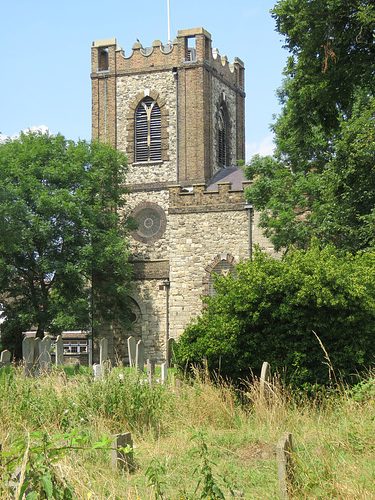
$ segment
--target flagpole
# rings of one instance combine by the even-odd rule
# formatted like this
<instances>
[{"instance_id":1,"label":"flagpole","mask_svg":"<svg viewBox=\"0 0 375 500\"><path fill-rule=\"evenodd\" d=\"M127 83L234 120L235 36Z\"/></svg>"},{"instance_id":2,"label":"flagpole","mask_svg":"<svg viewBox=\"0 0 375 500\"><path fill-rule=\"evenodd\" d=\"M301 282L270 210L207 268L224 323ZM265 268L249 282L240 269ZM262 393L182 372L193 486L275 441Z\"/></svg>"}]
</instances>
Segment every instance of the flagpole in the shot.
<instances>
[{"instance_id":1,"label":"flagpole","mask_svg":"<svg viewBox=\"0 0 375 500\"><path fill-rule=\"evenodd\" d=\"M167 0L167 4L168 20L168 44L172 43L171 42L171 38L170 25L170 0Z\"/></svg>"}]
</instances>

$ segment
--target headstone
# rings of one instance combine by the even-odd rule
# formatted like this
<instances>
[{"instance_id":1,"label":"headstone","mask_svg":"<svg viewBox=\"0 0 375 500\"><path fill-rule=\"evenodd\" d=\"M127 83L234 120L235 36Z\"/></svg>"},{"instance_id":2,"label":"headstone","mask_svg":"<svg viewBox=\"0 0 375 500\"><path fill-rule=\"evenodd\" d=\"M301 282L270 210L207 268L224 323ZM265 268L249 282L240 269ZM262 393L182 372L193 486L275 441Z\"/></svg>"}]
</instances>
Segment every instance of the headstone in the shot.
<instances>
[{"instance_id":1,"label":"headstone","mask_svg":"<svg viewBox=\"0 0 375 500\"><path fill-rule=\"evenodd\" d=\"M55 342L55 365L58 366L62 366L64 363L64 353L63 340L61 335L58 335L58 336Z\"/></svg>"},{"instance_id":2,"label":"headstone","mask_svg":"<svg viewBox=\"0 0 375 500\"><path fill-rule=\"evenodd\" d=\"M142 341L143 340L139 340L136 346L136 358L135 365L142 373L144 370L144 345Z\"/></svg>"},{"instance_id":3,"label":"headstone","mask_svg":"<svg viewBox=\"0 0 375 500\"><path fill-rule=\"evenodd\" d=\"M270 391L269 383L271 378L271 372L269 363L265 362L263 362L260 379L260 393L261 397L268 396Z\"/></svg>"},{"instance_id":4,"label":"headstone","mask_svg":"<svg viewBox=\"0 0 375 500\"><path fill-rule=\"evenodd\" d=\"M103 375L103 369L102 365L98 364L94 364L93 367L94 376L94 380L98 380L102 379Z\"/></svg>"},{"instance_id":5,"label":"headstone","mask_svg":"<svg viewBox=\"0 0 375 500\"><path fill-rule=\"evenodd\" d=\"M80 365L80 361L78 360L76 360L74 364L74 374L75 374L79 373Z\"/></svg>"},{"instance_id":6,"label":"headstone","mask_svg":"<svg viewBox=\"0 0 375 500\"><path fill-rule=\"evenodd\" d=\"M100 341L100 366L101 364L102 368L107 361L108 359L108 339L104 338L103 337Z\"/></svg>"},{"instance_id":7,"label":"headstone","mask_svg":"<svg viewBox=\"0 0 375 500\"><path fill-rule=\"evenodd\" d=\"M41 372L46 372L50 370L51 364L51 347L52 339L50 336L46 336L40 341L39 346L39 364Z\"/></svg>"},{"instance_id":8,"label":"headstone","mask_svg":"<svg viewBox=\"0 0 375 500\"><path fill-rule=\"evenodd\" d=\"M280 498L283 499L288 499L290 490L291 484L293 480L294 472L293 459L292 455L293 451L292 442L292 436L289 432L281 437L277 445L276 450L276 455L278 471L279 490Z\"/></svg>"},{"instance_id":9,"label":"headstone","mask_svg":"<svg viewBox=\"0 0 375 500\"><path fill-rule=\"evenodd\" d=\"M112 470L123 469L132 470L134 466L133 461L133 444L130 432L122 434L117 434L112 436L111 452ZM128 450L125 449L128 448Z\"/></svg>"},{"instance_id":10,"label":"headstone","mask_svg":"<svg viewBox=\"0 0 375 500\"><path fill-rule=\"evenodd\" d=\"M151 359L147 359L146 364L147 377L148 379L150 387L152 384L152 380L154 379L155 375L155 362L150 360Z\"/></svg>"},{"instance_id":11,"label":"headstone","mask_svg":"<svg viewBox=\"0 0 375 500\"><path fill-rule=\"evenodd\" d=\"M166 356L167 366L170 367L171 367L173 358L173 353L175 341L175 339L171 338L167 340L167 343L166 348L167 346Z\"/></svg>"},{"instance_id":12,"label":"headstone","mask_svg":"<svg viewBox=\"0 0 375 500\"><path fill-rule=\"evenodd\" d=\"M129 361L129 365L130 367L134 367L135 366L136 346L136 341L134 337L130 336L127 341L128 349Z\"/></svg>"},{"instance_id":13,"label":"headstone","mask_svg":"<svg viewBox=\"0 0 375 500\"><path fill-rule=\"evenodd\" d=\"M0 367L5 366L10 366L11 362L11 353L9 350L5 350L1 352L0 359Z\"/></svg>"},{"instance_id":14,"label":"headstone","mask_svg":"<svg viewBox=\"0 0 375 500\"><path fill-rule=\"evenodd\" d=\"M167 382L168 375L167 371L167 363L163 363L161 366L161 383L163 383L163 384Z\"/></svg>"},{"instance_id":15,"label":"headstone","mask_svg":"<svg viewBox=\"0 0 375 500\"><path fill-rule=\"evenodd\" d=\"M35 356L34 352L36 345L34 337L24 337L22 344L22 350L25 376L30 376L33 374L34 366L34 356Z\"/></svg>"}]
</instances>

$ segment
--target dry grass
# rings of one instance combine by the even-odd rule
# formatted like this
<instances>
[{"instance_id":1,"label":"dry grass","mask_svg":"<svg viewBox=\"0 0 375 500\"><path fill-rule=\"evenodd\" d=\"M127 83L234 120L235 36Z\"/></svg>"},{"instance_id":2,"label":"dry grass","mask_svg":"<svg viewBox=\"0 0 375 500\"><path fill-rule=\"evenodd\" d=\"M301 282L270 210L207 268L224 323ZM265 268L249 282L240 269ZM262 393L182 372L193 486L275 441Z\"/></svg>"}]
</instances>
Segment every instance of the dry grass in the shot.
<instances>
[{"instance_id":1,"label":"dry grass","mask_svg":"<svg viewBox=\"0 0 375 500\"><path fill-rule=\"evenodd\" d=\"M335 393L320 394L316 399L298 398L274 379L265 398L261 393L258 383L248 383L240 393L225 383L211 380L206 374L197 374L193 382L150 389L139 385L136 377L127 377L121 381L115 369L104 382L93 383L90 374L80 374L70 379L62 372L57 372L35 379L24 379L21 369L13 369L11 375L0 371L0 441L5 451L10 449L15 438L40 428L51 436L75 429L88 435L87 449L69 452L57 465L57 473L73 484L76 500L155 499L155 492L146 473L153 459L158 460L164 500L193 500L201 496L194 490L203 473L194 473L200 461L194 451L198 445L196 434L203 431L215 481L225 494L225 498L232 498L226 484L230 485L238 499L277 499L278 488L275 446L281 434L291 431L294 445L295 477L291 499L375 499L375 405L371 392L363 391L353 395L347 388ZM109 450L91 450L93 444L105 434L132 431L136 467L132 473L112 471ZM3 489L0 498L14 498Z\"/></svg>"}]
</instances>

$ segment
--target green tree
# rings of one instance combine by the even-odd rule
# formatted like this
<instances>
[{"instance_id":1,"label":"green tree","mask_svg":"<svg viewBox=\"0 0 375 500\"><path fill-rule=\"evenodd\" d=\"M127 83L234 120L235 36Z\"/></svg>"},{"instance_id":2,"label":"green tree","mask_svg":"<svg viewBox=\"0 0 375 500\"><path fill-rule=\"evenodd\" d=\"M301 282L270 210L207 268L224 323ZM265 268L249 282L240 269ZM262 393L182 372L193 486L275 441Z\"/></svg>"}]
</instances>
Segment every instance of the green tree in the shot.
<instances>
[{"instance_id":1,"label":"green tree","mask_svg":"<svg viewBox=\"0 0 375 500\"><path fill-rule=\"evenodd\" d=\"M276 149L274 158L253 158L247 168L247 176L255 181L247 193L248 199L262 212L261 223L267 234L278 249L292 245L296 248L307 248L313 234L323 242L331 242L341 248L354 252L373 244L373 210L375 206L373 161L374 155L374 126L375 106L373 90L375 81L374 63L375 51L374 37L375 25L375 8L372 2L328 0L280 0L272 11L278 32L285 36L285 45L291 54L285 69L285 79L279 94L282 110L273 126L275 134Z\"/></svg>"},{"instance_id":2,"label":"green tree","mask_svg":"<svg viewBox=\"0 0 375 500\"><path fill-rule=\"evenodd\" d=\"M128 302L128 291L131 269L128 261L129 251L126 236L132 226L132 220L120 217L125 198L124 175L126 171L126 157L106 144L68 141L62 135L22 134L19 139L0 144L0 293L3 299L5 321L2 325L2 345L19 342L21 332L33 326L37 326L37 336L43 337L45 330L56 334L64 329L88 327L90 313L98 320L125 319Z\"/></svg>"},{"instance_id":3,"label":"green tree","mask_svg":"<svg viewBox=\"0 0 375 500\"><path fill-rule=\"evenodd\" d=\"M363 370L373 362L375 353L373 338L375 314L375 251L343 256L332 246L328 245L321 250L316 239L309 250L297 250L286 255L283 260L272 259L260 252L256 252L253 260L236 266L238 280L230 276L217 278L215 284L216 296L204 298L205 307L201 316L184 331L177 344L177 360L181 367L200 365L206 360L209 368L235 380L251 376L251 371L259 376L263 361L269 362L273 369L285 375L286 381L296 383L329 383L330 373L325 354L313 332L318 335L329 356L337 376L341 375L348 379L354 372Z\"/></svg>"}]
</instances>

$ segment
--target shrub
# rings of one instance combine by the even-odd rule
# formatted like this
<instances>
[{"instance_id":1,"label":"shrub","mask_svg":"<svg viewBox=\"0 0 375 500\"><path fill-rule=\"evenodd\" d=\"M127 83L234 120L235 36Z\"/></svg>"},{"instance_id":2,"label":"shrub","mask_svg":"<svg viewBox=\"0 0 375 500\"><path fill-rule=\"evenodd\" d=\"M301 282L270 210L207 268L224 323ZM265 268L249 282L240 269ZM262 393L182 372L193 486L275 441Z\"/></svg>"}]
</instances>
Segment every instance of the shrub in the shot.
<instances>
[{"instance_id":1,"label":"shrub","mask_svg":"<svg viewBox=\"0 0 375 500\"><path fill-rule=\"evenodd\" d=\"M273 369L285 374L287 383L327 383L332 373L324 351L313 331L317 334L328 355L337 375L347 379L355 372L363 370L373 362L375 351L374 335L375 297L375 251L370 251L353 256L339 254L331 245L321 250L316 240L310 250L290 252L281 260L270 258L259 251L255 253L253 260L237 265L238 280L231 275L218 277L215 282L216 297L203 297L205 307L201 316L187 327L176 346L176 361L183 368L202 364L205 359L209 369L219 371L223 375L235 380L249 376L251 370L259 376L263 361L268 361Z\"/></svg>"}]
</instances>

